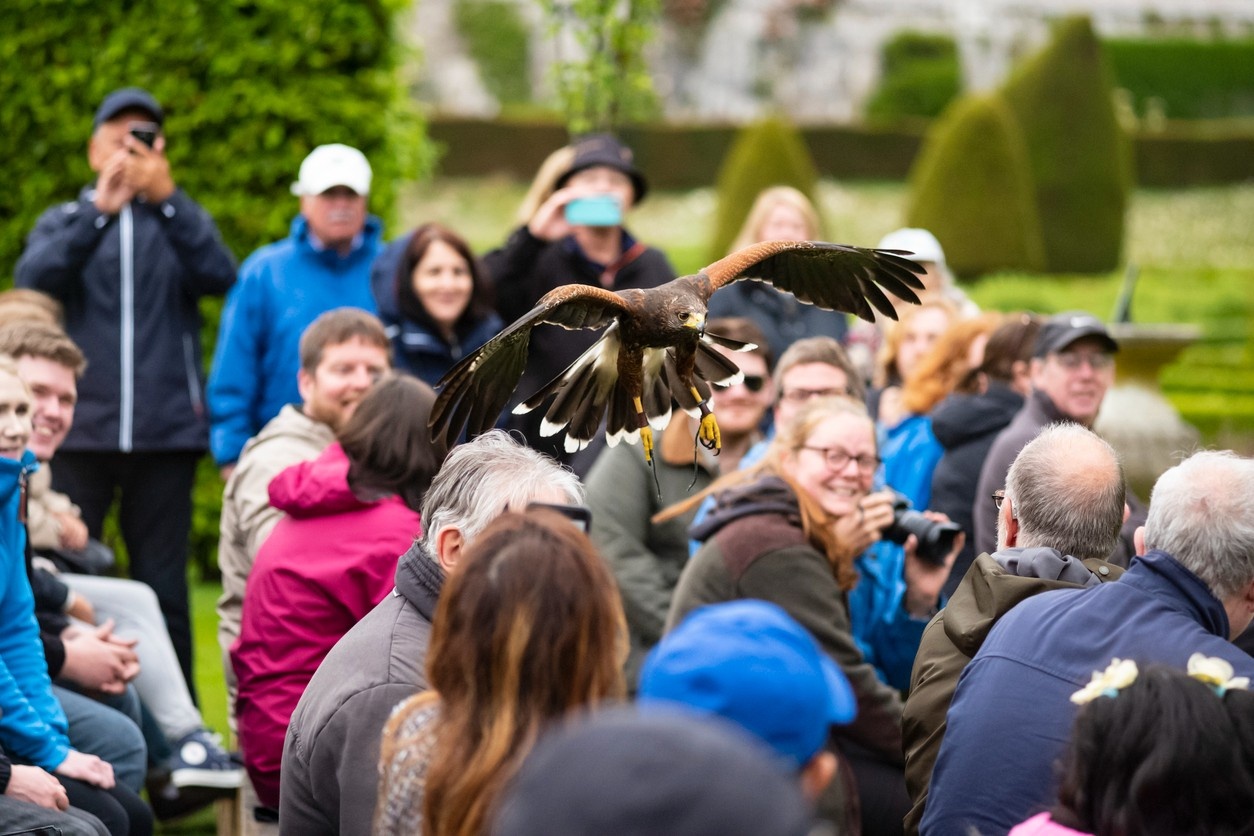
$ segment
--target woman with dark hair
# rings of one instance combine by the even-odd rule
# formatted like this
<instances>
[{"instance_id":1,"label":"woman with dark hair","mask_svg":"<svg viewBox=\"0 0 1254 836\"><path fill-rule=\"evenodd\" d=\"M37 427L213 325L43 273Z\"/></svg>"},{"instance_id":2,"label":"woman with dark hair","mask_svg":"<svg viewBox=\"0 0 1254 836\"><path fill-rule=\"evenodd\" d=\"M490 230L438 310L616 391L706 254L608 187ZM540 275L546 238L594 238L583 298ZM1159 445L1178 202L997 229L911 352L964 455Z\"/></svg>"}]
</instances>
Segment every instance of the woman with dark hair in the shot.
<instances>
[{"instance_id":1,"label":"woman with dark hair","mask_svg":"<svg viewBox=\"0 0 1254 836\"><path fill-rule=\"evenodd\" d=\"M240 636L229 651L239 685L235 707L239 739L249 775L261 805L278 809L280 762L288 721L312 675L334 643L393 589L397 561L420 533L419 504L443 458L433 447L426 424L435 395L428 385L407 376L394 376L377 383L364 397L335 442L320 457L285 469L269 484L270 503L285 514L261 548L246 587Z\"/></svg>"},{"instance_id":2,"label":"woman with dark hair","mask_svg":"<svg viewBox=\"0 0 1254 836\"><path fill-rule=\"evenodd\" d=\"M881 680L861 648L878 644L872 634L886 625L863 626L859 637L858 608L850 605L850 594L859 581L858 558L878 541L893 519L892 494L871 491L879 461L874 427L862 404L846 397L812 399L778 432L763 462L719 479L710 489L717 504L694 534L704 542L682 572L666 621L671 628L698 606L754 597L776 603L805 627L848 677L858 701L858 716L851 724L833 730L833 752L845 762L829 792L820 803L820 814L852 833L899 834L908 805L903 768L900 701L896 690ZM912 534L906 542L891 607L882 620L901 612L918 625L905 664L907 671L923 627L932 614L956 549L938 566L917 557L917 541ZM700 494L664 513L679 513L705 497ZM884 667L895 667L891 659L882 659Z\"/></svg>"},{"instance_id":3,"label":"woman with dark hair","mask_svg":"<svg viewBox=\"0 0 1254 836\"><path fill-rule=\"evenodd\" d=\"M1249 836L1254 830L1254 696L1246 689L1249 681L1232 679L1233 667L1224 660L1193 654L1187 674L1163 665L1139 671L1133 662L1117 660L1071 699L1083 704L1076 717L1069 749L1063 760L1059 801L1051 812L1039 814L1011 830L1011 836Z\"/></svg>"},{"instance_id":4,"label":"woman with dark hair","mask_svg":"<svg viewBox=\"0 0 1254 836\"><path fill-rule=\"evenodd\" d=\"M623 696L621 666L626 650L624 618L613 576L587 536L554 510L504 513L476 538L443 587L435 617L427 665L432 690L401 703L383 732L381 778L375 823L375 834L410 834L420 832L426 836L477 836L485 832L496 800L539 736L551 724L575 712Z\"/></svg>"},{"instance_id":5,"label":"woman with dark hair","mask_svg":"<svg viewBox=\"0 0 1254 836\"><path fill-rule=\"evenodd\" d=\"M932 474L930 507L945 514L967 533L966 543L957 558L943 593L947 599L955 590L976 557L973 514L974 503L989 498L976 496L982 466L996 437L1010 422L1022 406L1030 388L1028 368L1040 322L1037 317L1024 313L1010 316L989 335L984 347L982 362L931 412L931 430L943 450Z\"/></svg>"},{"instance_id":6,"label":"woman with dark hair","mask_svg":"<svg viewBox=\"0 0 1254 836\"><path fill-rule=\"evenodd\" d=\"M410 373L432 386L464 355L480 346L501 329L502 322L493 309L491 287L484 270L464 240L452 230L437 223L428 223L417 228L412 234L400 261L393 285L395 304L380 304L380 315L392 340L397 368Z\"/></svg>"}]
</instances>

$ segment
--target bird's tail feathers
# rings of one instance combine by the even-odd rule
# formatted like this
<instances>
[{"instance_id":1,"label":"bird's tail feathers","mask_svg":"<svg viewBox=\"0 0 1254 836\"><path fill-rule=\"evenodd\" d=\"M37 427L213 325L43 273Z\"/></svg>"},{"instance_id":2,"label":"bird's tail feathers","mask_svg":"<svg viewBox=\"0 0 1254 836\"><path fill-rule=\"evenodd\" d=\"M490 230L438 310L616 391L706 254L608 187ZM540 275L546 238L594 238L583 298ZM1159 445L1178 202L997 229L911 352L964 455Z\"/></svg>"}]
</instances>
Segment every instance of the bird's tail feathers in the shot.
<instances>
[{"instance_id":1,"label":"bird's tail feathers","mask_svg":"<svg viewBox=\"0 0 1254 836\"><path fill-rule=\"evenodd\" d=\"M701 342L720 346L734 352L745 352L754 350L758 347L755 343L738 341L724 336L712 333L707 331L701 335Z\"/></svg>"}]
</instances>

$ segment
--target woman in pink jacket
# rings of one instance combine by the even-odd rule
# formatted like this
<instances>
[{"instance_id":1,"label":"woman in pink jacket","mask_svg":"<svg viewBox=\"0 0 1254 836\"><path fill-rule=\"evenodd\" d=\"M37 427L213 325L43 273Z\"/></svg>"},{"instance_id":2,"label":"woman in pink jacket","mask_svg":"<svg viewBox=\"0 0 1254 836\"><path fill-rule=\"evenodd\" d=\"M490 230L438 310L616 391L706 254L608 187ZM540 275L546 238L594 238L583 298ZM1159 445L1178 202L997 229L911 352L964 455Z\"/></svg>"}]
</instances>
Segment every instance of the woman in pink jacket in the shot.
<instances>
[{"instance_id":1,"label":"woman in pink jacket","mask_svg":"<svg viewBox=\"0 0 1254 836\"><path fill-rule=\"evenodd\" d=\"M235 707L240 743L249 775L262 806L278 808L282 746L290 717L314 672L336 641L393 589L397 559L420 533L419 503L443 457L432 446L427 425L434 394L428 386L412 377L398 376L382 380L363 399L335 442L318 457L283 470L269 485L270 504L286 513L261 548L246 587L240 636L230 651L239 686Z\"/></svg>"}]
</instances>

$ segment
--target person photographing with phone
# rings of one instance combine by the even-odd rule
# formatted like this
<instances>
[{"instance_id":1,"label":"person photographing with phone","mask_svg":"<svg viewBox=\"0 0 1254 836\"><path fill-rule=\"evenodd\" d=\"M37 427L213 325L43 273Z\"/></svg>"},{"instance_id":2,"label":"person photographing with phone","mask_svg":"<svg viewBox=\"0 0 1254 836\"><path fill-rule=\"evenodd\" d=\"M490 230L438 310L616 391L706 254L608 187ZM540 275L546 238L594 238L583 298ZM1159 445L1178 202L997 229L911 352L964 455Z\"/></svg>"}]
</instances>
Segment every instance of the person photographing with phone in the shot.
<instances>
[{"instance_id":1,"label":"person photographing with phone","mask_svg":"<svg viewBox=\"0 0 1254 836\"><path fill-rule=\"evenodd\" d=\"M78 384L77 418L59 452L53 487L78 505L89 536L100 540L104 518L119 491L122 528L133 578L151 586L158 598L185 680L194 696L186 569L192 490L197 463L209 443L203 392L199 297L224 294L235 280L235 263L209 214L175 184L166 155L165 113L151 93L131 86L109 93L96 110L86 158L97 177L75 200L53 206L41 215L15 268L15 285L48 293L65 307L65 331L86 357L87 368Z\"/></svg>"},{"instance_id":2,"label":"person photographing with phone","mask_svg":"<svg viewBox=\"0 0 1254 836\"><path fill-rule=\"evenodd\" d=\"M539 205L529 221L514 231L504 245L484 256L484 263L495 286L497 312L506 323L525 315L546 292L563 285L575 283L594 285L614 292L626 288L654 288L677 277L664 253L637 240L624 225L625 215L644 198L648 187L643 173L635 166L633 151L609 134L595 134L575 141L570 166L557 177L553 193ZM592 331L572 331L544 325L533 332L529 362L517 389L520 398L531 394L572 363L597 337ZM509 427L523 432L528 444L572 465L578 473L585 473L604 443L595 444L575 456L565 453L559 440L540 436L541 413L534 412L521 416L509 415Z\"/></svg>"}]
</instances>

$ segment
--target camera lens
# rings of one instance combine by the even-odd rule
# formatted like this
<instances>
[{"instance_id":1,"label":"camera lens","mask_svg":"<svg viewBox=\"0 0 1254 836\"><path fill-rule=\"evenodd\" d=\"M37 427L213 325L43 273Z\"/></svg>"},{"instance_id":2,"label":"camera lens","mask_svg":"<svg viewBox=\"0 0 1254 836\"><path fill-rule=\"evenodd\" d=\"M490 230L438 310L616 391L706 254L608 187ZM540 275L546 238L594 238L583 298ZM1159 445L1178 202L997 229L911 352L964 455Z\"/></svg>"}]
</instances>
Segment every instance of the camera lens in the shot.
<instances>
[{"instance_id":1,"label":"camera lens","mask_svg":"<svg viewBox=\"0 0 1254 836\"><path fill-rule=\"evenodd\" d=\"M898 494L893 506L894 514L892 522L882 533L884 538L894 543L903 544L912 533L916 536L918 544L916 552L921 559L937 565L943 564L946 557L952 550L957 536L961 529L957 524L935 522L917 511L910 509L906 499Z\"/></svg>"}]
</instances>

